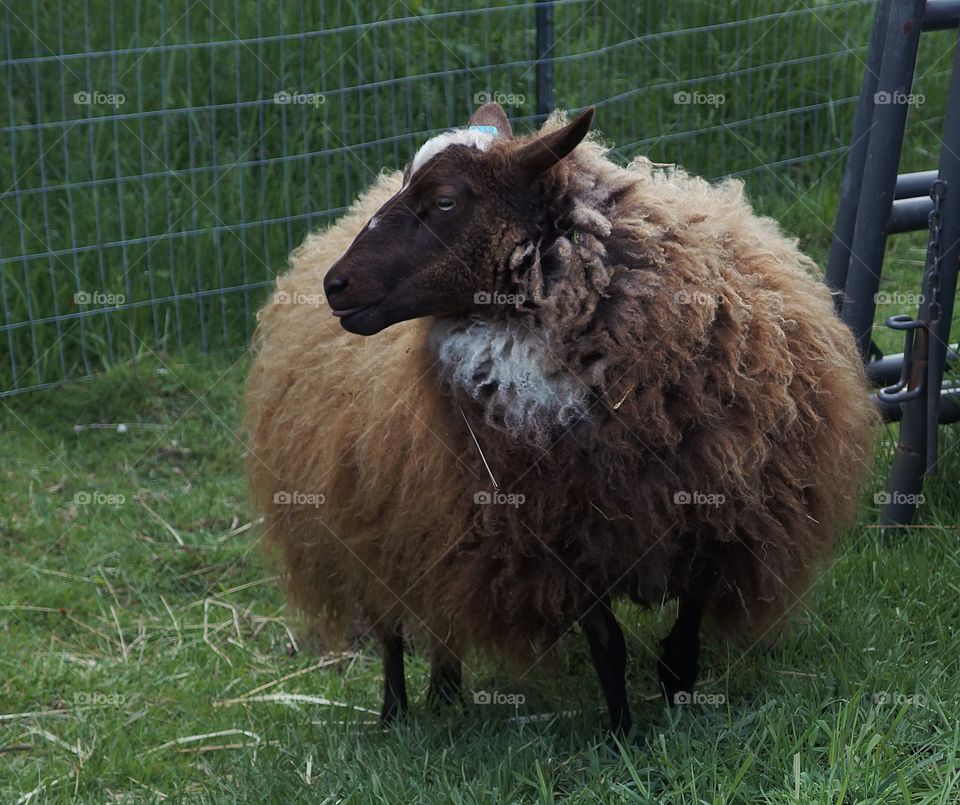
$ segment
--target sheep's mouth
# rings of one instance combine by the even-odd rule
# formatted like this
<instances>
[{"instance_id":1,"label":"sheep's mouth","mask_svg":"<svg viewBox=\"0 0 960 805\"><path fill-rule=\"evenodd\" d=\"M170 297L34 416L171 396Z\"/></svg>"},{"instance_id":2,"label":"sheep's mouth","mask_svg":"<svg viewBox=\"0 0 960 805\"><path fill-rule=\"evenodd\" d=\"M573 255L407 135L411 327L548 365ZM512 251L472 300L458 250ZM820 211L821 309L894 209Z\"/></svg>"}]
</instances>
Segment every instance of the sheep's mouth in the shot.
<instances>
[{"instance_id":1,"label":"sheep's mouth","mask_svg":"<svg viewBox=\"0 0 960 805\"><path fill-rule=\"evenodd\" d=\"M405 303L398 299L383 297L369 304L331 309L333 315L339 318L341 326L349 332L366 336L373 335L388 327L401 322L437 313L434 304L423 299L414 303Z\"/></svg>"},{"instance_id":2,"label":"sheep's mouth","mask_svg":"<svg viewBox=\"0 0 960 805\"><path fill-rule=\"evenodd\" d=\"M383 329L384 324L380 315L376 311L383 300L379 299L368 304L342 308L335 308L331 311L334 316L340 319L341 326L349 332L361 335L371 335Z\"/></svg>"},{"instance_id":3,"label":"sheep's mouth","mask_svg":"<svg viewBox=\"0 0 960 805\"><path fill-rule=\"evenodd\" d=\"M379 303L371 303L371 304L346 308L336 309L332 309L332 314L337 317L343 319L348 318L353 315L373 307Z\"/></svg>"}]
</instances>

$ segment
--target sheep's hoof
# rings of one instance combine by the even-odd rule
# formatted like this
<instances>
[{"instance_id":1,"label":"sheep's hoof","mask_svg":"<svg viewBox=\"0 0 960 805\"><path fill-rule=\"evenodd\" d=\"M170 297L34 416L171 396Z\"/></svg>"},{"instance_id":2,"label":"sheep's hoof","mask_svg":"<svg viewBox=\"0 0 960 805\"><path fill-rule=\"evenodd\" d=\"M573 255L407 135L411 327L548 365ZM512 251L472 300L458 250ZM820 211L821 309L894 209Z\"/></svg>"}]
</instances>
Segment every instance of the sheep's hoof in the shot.
<instances>
[{"instance_id":1,"label":"sheep's hoof","mask_svg":"<svg viewBox=\"0 0 960 805\"><path fill-rule=\"evenodd\" d=\"M611 735L622 743L628 743L633 727L632 720L629 714L626 714L616 723L611 724Z\"/></svg>"},{"instance_id":2,"label":"sheep's hoof","mask_svg":"<svg viewBox=\"0 0 960 805\"><path fill-rule=\"evenodd\" d=\"M426 701L429 708L437 710L449 708L451 705L463 706L464 702L463 698L459 691L446 688L435 688L431 686L427 690Z\"/></svg>"},{"instance_id":3,"label":"sheep's hoof","mask_svg":"<svg viewBox=\"0 0 960 805\"><path fill-rule=\"evenodd\" d=\"M660 659L657 666L661 689L669 706L675 706L691 703L697 672L696 664L673 663L669 665Z\"/></svg>"},{"instance_id":4,"label":"sheep's hoof","mask_svg":"<svg viewBox=\"0 0 960 805\"><path fill-rule=\"evenodd\" d=\"M635 735L633 729L632 721L628 715L625 720L618 724L612 724L607 734L605 742L606 747L616 756L620 756L622 750L628 749L632 747L640 745L639 736Z\"/></svg>"},{"instance_id":5,"label":"sheep's hoof","mask_svg":"<svg viewBox=\"0 0 960 805\"><path fill-rule=\"evenodd\" d=\"M404 717L405 713L401 708L398 703L393 703L389 704L384 704L379 717L379 726L384 730L388 729Z\"/></svg>"},{"instance_id":6,"label":"sheep's hoof","mask_svg":"<svg viewBox=\"0 0 960 805\"><path fill-rule=\"evenodd\" d=\"M435 709L440 709L454 704L463 705L461 664L457 661L450 663L437 663L432 665L426 699L428 706Z\"/></svg>"}]
</instances>

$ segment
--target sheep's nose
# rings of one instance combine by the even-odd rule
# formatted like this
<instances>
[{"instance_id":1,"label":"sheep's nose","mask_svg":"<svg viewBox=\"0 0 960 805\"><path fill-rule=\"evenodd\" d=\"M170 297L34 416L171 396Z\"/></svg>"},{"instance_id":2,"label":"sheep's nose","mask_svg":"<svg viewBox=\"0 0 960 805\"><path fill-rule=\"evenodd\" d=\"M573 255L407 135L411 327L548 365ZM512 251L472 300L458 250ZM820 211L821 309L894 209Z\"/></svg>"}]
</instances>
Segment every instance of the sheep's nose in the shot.
<instances>
[{"instance_id":1,"label":"sheep's nose","mask_svg":"<svg viewBox=\"0 0 960 805\"><path fill-rule=\"evenodd\" d=\"M331 276L328 274L324 281L324 287L325 293L328 299L332 296L345 290L349 283L348 277L343 275L337 276Z\"/></svg>"}]
</instances>

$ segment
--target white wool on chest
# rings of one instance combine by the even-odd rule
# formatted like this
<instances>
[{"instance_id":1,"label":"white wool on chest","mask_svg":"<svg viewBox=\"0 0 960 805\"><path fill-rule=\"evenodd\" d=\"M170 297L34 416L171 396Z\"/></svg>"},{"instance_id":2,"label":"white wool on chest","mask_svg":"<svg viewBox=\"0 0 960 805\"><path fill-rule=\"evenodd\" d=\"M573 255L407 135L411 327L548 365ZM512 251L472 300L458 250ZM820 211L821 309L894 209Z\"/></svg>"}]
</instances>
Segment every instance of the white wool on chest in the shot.
<instances>
[{"instance_id":1,"label":"white wool on chest","mask_svg":"<svg viewBox=\"0 0 960 805\"><path fill-rule=\"evenodd\" d=\"M537 440L544 438L558 426L567 427L586 415L590 408L590 392L586 385L565 368L551 352L540 335L515 322L497 322L470 318L466 319L438 319L431 329L430 344L437 357L441 378L454 392L463 394L481 404L487 421L512 433Z\"/></svg>"}]
</instances>

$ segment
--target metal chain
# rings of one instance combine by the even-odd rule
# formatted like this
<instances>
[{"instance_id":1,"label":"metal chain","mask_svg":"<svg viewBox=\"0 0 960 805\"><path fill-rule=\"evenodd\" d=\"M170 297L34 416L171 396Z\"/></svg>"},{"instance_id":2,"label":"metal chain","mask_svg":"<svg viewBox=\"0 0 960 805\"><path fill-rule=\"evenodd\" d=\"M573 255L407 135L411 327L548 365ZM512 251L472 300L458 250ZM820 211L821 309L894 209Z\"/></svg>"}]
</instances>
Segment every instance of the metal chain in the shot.
<instances>
[{"instance_id":1,"label":"metal chain","mask_svg":"<svg viewBox=\"0 0 960 805\"><path fill-rule=\"evenodd\" d=\"M930 238L928 245L928 262L930 269L927 283L930 295L928 307L928 316L931 324L938 322L941 315L939 296L941 280L940 272L942 256L942 207L947 191L947 183L938 178L931 186L930 193L934 203L934 207L929 216Z\"/></svg>"}]
</instances>

